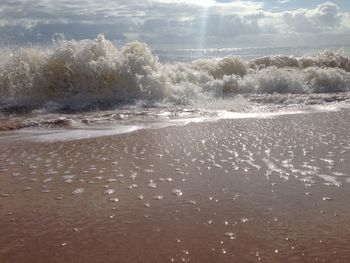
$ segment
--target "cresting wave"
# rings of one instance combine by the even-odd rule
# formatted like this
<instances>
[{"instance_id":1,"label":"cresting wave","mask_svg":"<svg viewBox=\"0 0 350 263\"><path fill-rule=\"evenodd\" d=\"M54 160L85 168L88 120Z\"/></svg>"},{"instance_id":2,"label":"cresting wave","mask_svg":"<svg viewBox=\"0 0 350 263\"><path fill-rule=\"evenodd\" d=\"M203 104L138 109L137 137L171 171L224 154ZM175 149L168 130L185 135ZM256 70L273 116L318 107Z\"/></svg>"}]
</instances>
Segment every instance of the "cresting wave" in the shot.
<instances>
[{"instance_id":1,"label":"cresting wave","mask_svg":"<svg viewBox=\"0 0 350 263\"><path fill-rule=\"evenodd\" d=\"M269 56L249 61L245 61L235 57L197 60L189 63L160 63L157 57L153 55L146 44L138 42L129 43L119 50L101 34L94 40L70 41L59 41L50 48L24 48L11 52L1 50L0 75L0 108L23 106L40 107L50 104L56 104L65 105L77 102L82 107L94 103L128 103L136 100L149 101L163 101L180 104L186 104L194 100L222 97L227 97L237 94L253 93L257 94L288 93L300 94L345 92L350 91L350 58L336 52L325 51L314 57Z\"/></svg>"}]
</instances>

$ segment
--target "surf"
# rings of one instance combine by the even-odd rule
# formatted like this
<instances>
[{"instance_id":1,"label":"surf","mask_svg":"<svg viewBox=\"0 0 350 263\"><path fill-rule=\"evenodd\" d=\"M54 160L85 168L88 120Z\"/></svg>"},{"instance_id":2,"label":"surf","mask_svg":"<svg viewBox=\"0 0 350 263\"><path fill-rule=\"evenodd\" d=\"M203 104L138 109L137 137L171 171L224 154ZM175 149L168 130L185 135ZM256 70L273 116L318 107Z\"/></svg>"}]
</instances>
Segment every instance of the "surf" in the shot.
<instances>
[{"instance_id":1,"label":"surf","mask_svg":"<svg viewBox=\"0 0 350 263\"><path fill-rule=\"evenodd\" d=\"M90 105L103 105L132 104L136 101L156 102L186 105L196 101L210 100L217 98L229 98L241 94L309 94L350 92L350 58L340 52L330 51L321 52L315 56L305 56L297 57L276 55L247 60L237 57L229 56L221 58L199 59L188 62L161 62L146 44L141 42L133 42L119 48L101 34L96 39L76 40L67 40L61 39L53 42L51 47L38 47L10 49L2 48L0 52L0 105L2 109L13 107L25 107L36 108L73 106L84 109Z\"/></svg>"}]
</instances>

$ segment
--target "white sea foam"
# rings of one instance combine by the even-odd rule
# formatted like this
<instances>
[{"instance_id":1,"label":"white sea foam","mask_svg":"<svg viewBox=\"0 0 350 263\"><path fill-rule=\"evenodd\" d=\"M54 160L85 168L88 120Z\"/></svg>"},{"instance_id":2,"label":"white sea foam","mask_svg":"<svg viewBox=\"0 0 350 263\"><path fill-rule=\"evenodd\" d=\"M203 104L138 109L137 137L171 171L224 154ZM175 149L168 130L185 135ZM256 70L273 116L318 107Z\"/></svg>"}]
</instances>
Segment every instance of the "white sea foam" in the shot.
<instances>
[{"instance_id":1,"label":"white sea foam","mask_svg":"<svg viewBox=\"0 0 350 263\"><path fill-rule=\"evenodd\" d=\"M247 61L234 57L229 57L213 59L202 59L185 63L160 63L157 57L153 55L145 43L136 42L130 43L119 49L101 35L96 40L68 41L62 40L54 44L52 48L44 48L38 47L17 49L11 52L7 49L0 52L0 104L1 108L17 106L45 107L53 109L70 108L84 108L90 105L105 104L127 103L137 100L152 102L165 102L185 104L195 101L221 97L229 97L236 94L255 93L259 94L268 93L325 93L350 91L350 58L339 53L327 51L313 57L270 56Z\"/></svg>"}]
</instances>

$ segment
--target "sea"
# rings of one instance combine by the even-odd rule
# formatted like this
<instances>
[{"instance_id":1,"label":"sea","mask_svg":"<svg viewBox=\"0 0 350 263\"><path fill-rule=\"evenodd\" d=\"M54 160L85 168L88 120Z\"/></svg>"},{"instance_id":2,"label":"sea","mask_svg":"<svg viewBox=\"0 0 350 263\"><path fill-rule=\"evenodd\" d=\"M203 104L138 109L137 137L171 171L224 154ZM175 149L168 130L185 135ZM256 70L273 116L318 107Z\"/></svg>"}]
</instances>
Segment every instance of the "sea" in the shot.
<instances>
[{"instance_id":1,"label":"sea","mask_svg":"<svg viewBox=\"0 0 350 263\"><path fill-rule=\"evenodd\" d=\"M16 47L7 46L0 49L0 122L5 123L18 123L13 130L2 134L1 140L25 138L33 140L70 140L123 133L141 129L158 128L195 122L204 122L235 118L269 118L277 115L339 110L350 106L350 45L330 46L239 48L153 50L144 42L134 42L119 46L107 39L102 34L95 39L81 40L55 40L49 45L36 45Z\"/></svg>"}]
</instances>

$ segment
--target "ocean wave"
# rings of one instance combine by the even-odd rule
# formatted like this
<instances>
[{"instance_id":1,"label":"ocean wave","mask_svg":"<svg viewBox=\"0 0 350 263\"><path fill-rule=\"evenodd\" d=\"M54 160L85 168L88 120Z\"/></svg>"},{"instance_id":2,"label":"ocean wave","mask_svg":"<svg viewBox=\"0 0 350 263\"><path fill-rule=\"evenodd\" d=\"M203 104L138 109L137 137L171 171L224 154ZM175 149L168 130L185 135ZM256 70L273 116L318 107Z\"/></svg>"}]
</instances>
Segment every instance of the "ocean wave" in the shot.
<instances>
[{"instance_id":1,"label":"ocean wave","mask_svg":"<svg viewBox=\"0 0 350 263\"><path fill-rule=\"evenodd\" d=\"M2 108L23 106L40 107L47 105L77 105L81 107L99 102L113 105L117 103L130 103L137 100L150 101L163 101L180 104L186 104L194 100L227 97L238 94L266 94L281 93L304 94L346 92L350 91L350 58L338 52L325 51L313 57L268 56L248 61L235 57L229 57L213 59L202 59L191 62L161 63L145 43L137 42L130 43L119 49L100 34L95 40L70 41L62 40L57 41L51 48L33 47L14 50L2 49L0 53L0 104Z\"/></svg>"}]
</instances>

